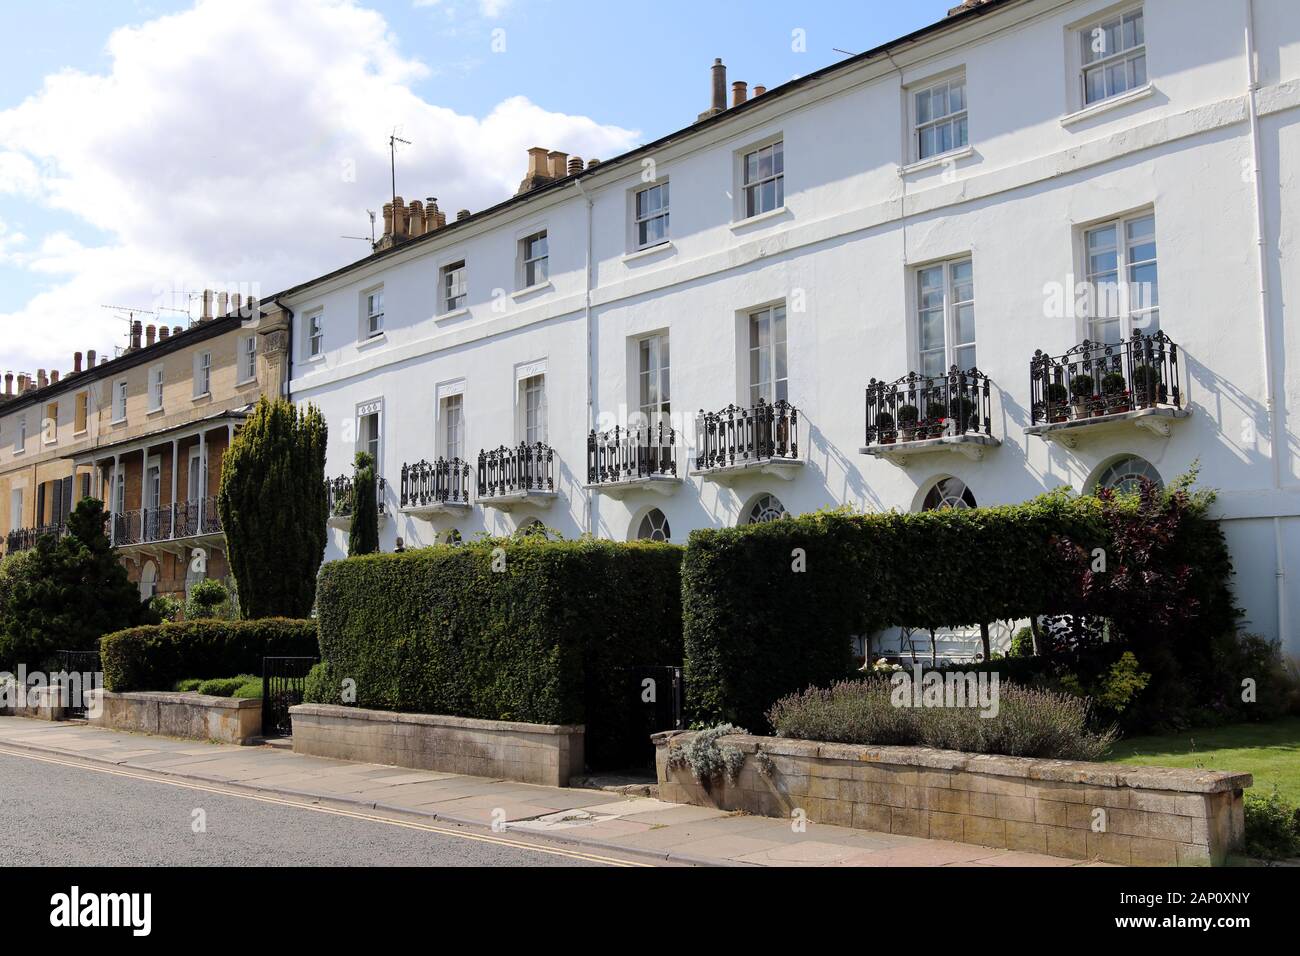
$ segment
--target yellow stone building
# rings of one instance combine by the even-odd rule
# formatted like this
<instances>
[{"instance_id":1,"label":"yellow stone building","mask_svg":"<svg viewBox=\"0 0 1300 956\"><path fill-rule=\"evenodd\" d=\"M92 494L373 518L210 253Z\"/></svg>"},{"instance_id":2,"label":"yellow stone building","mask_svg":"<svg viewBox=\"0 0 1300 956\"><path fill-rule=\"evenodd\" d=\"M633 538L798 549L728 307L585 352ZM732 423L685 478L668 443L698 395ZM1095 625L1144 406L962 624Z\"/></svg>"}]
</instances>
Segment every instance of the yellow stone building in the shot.
<instances>
[{"instance_id":1,"label":"yellow stone building","mask_svg":"<svg viewBox=\"0 0 1300 956\"><path fill-rule=\"evenodd\" d=\"M218 316L212 316L213 294L205 291L202 317L187 328L132 325L130 347L116 358L98 360L94 353L76 354L70 374L7 375L0 402L0 540L6 554L31 547L42 533L60 533L75 502L89 495L105 501L110 537L143 597L159 594L183 597L197 580L229 577L225 540L216 503L223 457L241 423L261 395L283 395L289 340L287 316L276 307L257 304L219 296Z\"/></svg>"}]
</instances>

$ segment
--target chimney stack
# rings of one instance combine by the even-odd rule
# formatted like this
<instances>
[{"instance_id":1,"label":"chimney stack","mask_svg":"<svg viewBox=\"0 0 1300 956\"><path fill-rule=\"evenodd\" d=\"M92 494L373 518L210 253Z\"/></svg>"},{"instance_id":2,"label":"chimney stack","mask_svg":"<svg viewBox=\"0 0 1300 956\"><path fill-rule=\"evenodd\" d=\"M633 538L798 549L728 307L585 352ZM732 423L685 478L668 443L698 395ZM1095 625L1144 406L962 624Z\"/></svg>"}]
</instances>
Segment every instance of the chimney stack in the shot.
<instances>
[{"instance_id":1,"label":"chimney stack","mask_svg":"<svg viewBox=\"0 0 1300 956\"><path fill-rule=\"evenodd\" d=\"M212 319L213 293L211 289L204 289L202 297L202 309L200 321L207 322Z\"/></svg>"},{"instance_id":2,"label":"chimney stack","mask_svg":"<svg viewBox=\"0 0 1300 956\"><path fill-rule=\"evenodd\" d=\"M468 209L460 209L457 214L457 221L460 221L469 218L471 214Z\"/></svg>"},{"instance_id":3,"label":"chimney stack","mask_svg":"<svg viewBox=\"0 0 1300 956\"><path fill-rule=\"evenodd\" d=\"M141 320L135 320L131 323L130 346L130 351L138 351L141 347L142 325Z\"/></svg>"},{"instance_id":4,"label":"chimney stack","mask_svg":"<svg viewBox=\"0 0 1300 956\"><path fill-rule=\"evenodd\" d=\"M146 347L150 347L154 345L156 340L156 326L152 324L145 327L145 341Z\"/></svg>"},{"instance_id":5,"label":"chimney stack","mask_svg":"<svg viewBox=\"0 0 1300 956\"><path fill-rule=\"evenodd\" d=\"M697 121L703 120L724 111L726 107L726 69L720 57L716 59L711 69L711 106L697 117Z\"/></svg>"},{"instance_id":6,"label":"chimney stack","mask_svg":"<svg viewBox=\"0 0 1300 956\"><path fill-rule=\"evenodd\" d=\"M87 355L87 369L93 369L96 364L96 358L97 354L95 350L88 350Z\"/></svg>"},{"instance_id":7,"label":"chimney stack","mask_svg":"<svg viewBox=\"0 0 1300 956\"><path fill-rule=\"evenodd\" d=\"M423 235L425 219L424 214L423 205L421 201L417 199L413 199L409 204L408 208L409 216L409 234L413 238Z\"/></svg>"},{"instance_id":8,"label":"chimney stack","mask_svg":"<svg viewBox=\"0 0 1300 956\"><path fill-rule=\"evenodd\" d=\"M532 147L527 150L528 156L528 166L526 174L515 195L521 195L549 182L552 181L548 151L542 147Z\"/></svg>"},{"instance_id":9,"label":"chimney stack","mask_svg":"<svg viewBox=\"0 0 1300 956\"><path fill-rule=\"evenodd\" d=\"M159 328L158 332L159 342L166 342L170 337L170 329L164 325Z\"/></svg>"},{"instance_id":10,"label":"chimney stack","mask_svg":"<svg viewBox=\"0 0 1300 956\"><path fill-rule=\"evenodd\" d=\"M567 153L556 150L553 150L548 153L549 174L552 179L563 179L567 174Z\"/></svg>"},{"instance_id":11,"label":"chimney stack","mask_svg":"<svg viewBox=\"0 0 1300 956\"><path fill-rule=\"evenodd\" d=\"M732 83L732 108L744 104L747 100L747 83L744 81L736 81Z\"/></svg>"},{"instance_id":12,"label":"chimney stack","mask_svg":"<svg viewBox=\"0 0 1300 956\"><path fill-rule=\"evenodd\" d=\"M74 353L74 374L82 372L83 354L79 351Z\"/></svg>"},{"instance_id":13,"label":"chimney stack","mask_svg":"<svg viewBox=\"0 0 1300 956\"><path fill-rule=\"evenodd\" d=\"M584 168L583 160L579 157L576 156L569 159L567 169L568 175L575 175L582 172Z\"/></svg>"}]
</instances>

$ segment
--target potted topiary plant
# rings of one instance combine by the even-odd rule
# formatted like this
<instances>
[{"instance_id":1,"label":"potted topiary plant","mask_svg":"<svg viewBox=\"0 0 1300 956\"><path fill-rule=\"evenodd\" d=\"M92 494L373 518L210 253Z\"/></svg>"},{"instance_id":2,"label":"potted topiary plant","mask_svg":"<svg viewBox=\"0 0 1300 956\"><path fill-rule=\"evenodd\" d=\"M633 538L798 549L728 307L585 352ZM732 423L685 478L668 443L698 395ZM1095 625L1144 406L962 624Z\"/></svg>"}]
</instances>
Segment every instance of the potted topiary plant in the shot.
<instances>
[{"instance_id":1,"label":"potted topiary plant","mask_svg":"<svg viewBox=\"0 0 1300 956\"><path fill-rule=\"evenodd\" d=\"M1126 387L1127 383L1121 372L1113 371L1105 375L1102 380L1102 390L1106 400L1106 412L1111 413L1117 413L1129 411L1131 406L1129 393Z\"/></svg>"},{"instance_id":2,"label":"potted topiary plant","mask_svg":"<svg viewBox=\"0 0 1300 956\"><path fill-rule=\"evenodd\" d=\"M1073 378L1070 385L1072 400L1073 413L1076 420L1086 418L1090 413L1089 409L1094 393L1094 380L1090 375L1080 374Z\"/></svg>"},{"instance_id":3,"label":"potted topiary plant","mask_svg":"<svg viewBox=\"0 0 1300 956\"><path fill-rule=\"evenodd\" d=\"M937 393L927 397L926 414L926 437L940 437L944 434L948 413L947 405L942 394Z\"/></svg>"},{"instance_id":4,"label":"potted topiary plant","mask_svg":"<svg viewBox=\"0 0 1300 956\"><path fill-rule=\"evenodd\" d=\"M955 434L962 434L974 427L978 430L978 423L975 419L975 401L963 395L954 397L951 401L949 407L950 416L955 420Z\"/></svg>"},{"instance_id":5,"label":"potted topiary plant","mask_svg":"<svg viewBox=\"0 0 1300 956\"><path fill-rule=\"evenodd\" d=\"M901 438L904 442L914 440L916 436L919 413L917 406L910 404L905 404L897 408L897 419Z\"/></svg>"},{"instance_id":6,"label":"potted topiary plant","mask_svg":"<svg viewBox=\"0 0 1300 956\"><path fill-rule=\"evenodd\" d=\"M1167 390L1161 379L1160 371L1157 367L1146 364L1140 364L1133 369L1134 387L1134 400L1139 407L1146 407L1159 403L1163 404L1167 398Z\"/></svg>"},{"instance_id":7,"label":"potted topiary plant","mask_svg":"<svg viewBox=\"0 0 1300 956\"><path fill-rule=\"evenodd\" d=\"M1067 418L1068 392L1064 384L1057 382L1049 384L1046 394L1047 414L1050 423L1064 422Z\"/></svg>"},{"instance_id":8,"label":"potted topiary plant","mask_svg":"<svg viewBox=\"0 0 1300 956\"><path fill-rule=\"evenodd\" d=\"M893 416L886 412L879 412L875 421L876 437L879 444L894 444L896 439L895 424Z\"/></svg>"}]
</instances>

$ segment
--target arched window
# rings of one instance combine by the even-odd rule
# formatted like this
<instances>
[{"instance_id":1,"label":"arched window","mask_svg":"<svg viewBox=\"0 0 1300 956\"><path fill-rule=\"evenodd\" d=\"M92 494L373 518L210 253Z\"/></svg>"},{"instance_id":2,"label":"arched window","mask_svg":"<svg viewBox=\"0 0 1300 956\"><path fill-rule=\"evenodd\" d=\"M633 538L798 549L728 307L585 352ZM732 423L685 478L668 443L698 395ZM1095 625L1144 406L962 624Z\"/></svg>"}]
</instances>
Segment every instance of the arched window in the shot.
<instances>
[{"instance_id":1,"label":"arched window","mask_svg":"<svg viewBox=\"0 0 1300 956\"><path fill-rule=\"evenodd\" d=\"M151 560L146 560L142 568L138 587L141 600L147 601L156 595L158 573L156 564Z\"/></svg>"},{"instance_id":2,"label":"arched window","mask_svg":"<svg viewBox=\"0 0 1300 956\"><path fill-rule=\"evenodd\" d=\"M1127 494L1135 494L1141 492L1141 483L1143 479L1150 480L1158 491L1163 488L1163 482L1159 474L1152 464L1139 456L1126 456L1112 463L1103 470L1097 479L1096 486Z\"/></svg>"},{"instance_id":3,"label":"arched window","mask_svg":"<svg viewBox=\"0 0 1300 956\"><path fill-rule=\"evenodd\" d=\"M785 516L787 512L785 506L776 496L769 494L764 494L757 499L749 510L746 520L746 524L756 524L770 522Z\"/></svg>"},{"instance_id":4,"label":"arched window","mask_svg":"<svg viewBox=\"0 0 1300 956\"><path fill-rule=\"evenodd\" d=\"M660 509L653 508L642 518L637 531L637 538L641 540L668 541L671 535L668 519Z\"/></svg>"},{"instance_id":5,"label":"arched window","mask_svg":"<svg viewBox=\"0 0 1300 956\"><path fill-rule=\"evenodd\" d=\"M925 497L922 506L922 511L941 510L951 508L977 508L977 502L972 492L960 479L949 477L941 479L935 483Z\"/></svg>"}]
</instances>

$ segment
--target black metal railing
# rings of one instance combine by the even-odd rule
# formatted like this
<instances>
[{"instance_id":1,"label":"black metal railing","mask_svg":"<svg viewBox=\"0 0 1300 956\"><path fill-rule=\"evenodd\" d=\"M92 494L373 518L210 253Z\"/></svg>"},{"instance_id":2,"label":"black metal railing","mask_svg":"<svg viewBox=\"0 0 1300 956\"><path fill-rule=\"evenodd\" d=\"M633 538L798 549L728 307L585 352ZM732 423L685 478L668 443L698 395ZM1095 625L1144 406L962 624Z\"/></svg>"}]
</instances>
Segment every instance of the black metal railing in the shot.
<instances>
[{"instance_id":1,"label":"black metal railing","mask_svg":"<svg viewBox=\"0 0 1300 956\"><path fill-rule=\"evenodd\" d=\"M148 509L139 509L116 513L111 517L112 543L117 547L152 543L224 533L216 496L211 496Z\"/></svg>"},{"instance_id":2,"label":"black metal railing","mask_svg":"<svg viewBox=\"0 0 1300 956\"><path fill-rule=\"evenodd\" d=\"M641 478L677 476L676 440L675 430L660 422L653 425L623 428L618 426L609 431L598 433L594 431L589 433L587 445L588 484L617 483Z\"/></svg>"},{"instance_id":3,"label":"black metal railing","mask_svg":"<svg viewBox=\"0 0 1300 956\"><path fill-rule=\"evenodd\" d=\"M945 376L926 376L913 372L892 382L871 380L866 389L866 442L867 446L972 433L991 435L991 390L989 377L977 369L961 370L953 366Z\"/></svg>"},{"instance_id":4,"label":"black metal railing","mask_svg":"<svg viewBox=\"0 0 1300 956\"><path fill-rule=\"evenodd\" d=\"M38 541L43 536L50 535L58 539L67 534L66 524L54 524L39 527L18 529L8 532L5 538L6 555L33 549Z\"/></svg>"},{"instance_id":5,"label":"black metal railing","mask_svg":"<svg viewBox=\"0 0 1300 956\"><path fill-rule=\"evenodd\" d=\"M716 413L698 412L697 421L696 468L700 470L717 469L770 460L796 460L798 456L798 410L784 399L769 404L760 399L757 405L750 408L742 408L732 405Z\"/></svg>"},{"instance_id":6,"label":"black metal railing","mask_svg":"<svg viewBox=\"0 0 1300 956\"><path fill-rule=\"evenodd\" d=\"M448 459L440 458L431 463L425 460L412 464L403 464L401 472L400 504L401 508L424 507L437 504L469 504L470 498L471 470L469 464L459 458Z\"/></svg>"},{"instance_id":7,"label":"black metal railing","mask_svg":"<svg viewBox=\"0 0 1300 956\"><path fill-rule=\"evenodd\" d=\"M354 478L346 475L326 480L329 504L329 514L333 517L351 517L354 509ZM378 513L385 514L384 494L387 482L381 477L376 479L376 493Z\"/></svg>"},{"instance_id":8,"label":"black metal railing","mask_svg":"<svg viewBox=\"0 0 1300 956\"><path fill-rule=\"evenodd\" d=\"M478 458L477 479L479 497L494 497L512 493L533 491L554 492L554 450L543 442L532 444L522 443L514 448L482 449Z\"/></svg>"},{"instance_id":9,"label":"black metal railing","mask_svg":"<svg viewBox=\"0 0 1300 956\"><path fill-rule=\"evenodd\" d=\"M264 657L262 661L262 737L292 736L292 723L289 708L304 701L306 675L319 660L315 657Z\"/></svg>"},{"instance_id":10,"label":"black metal railing","mask_svg":"<svg viewBox=\"0 0 1300 956\"><path fill-rule=\"evenodd\" d=\"M56 652L61 673L70 676L65 677L63 706L67 717L73 719L84 719L87 715L86 692L99 686L93 676L88 684L84 675L95 675L101 672L100 656L98 650L60 650ZM74 674L82 676L76 682L70 677Z\"/></svg>"},{"instance_id":11,"label":"black metal railing","mask_svg":"<svg viewBox=\"0 0 1300 956\"><path fill-rule=\"evenodd\" d=\"M1030 363L1032 424L1063 422L1161 406L1181 408L1183 400L1179 377L1178 348L1162 330L1148 334L1136 330L1130 339L1112 344L1085 341L1060 356L1047 356L1039 349Z\"/></svg>"}]
</instances>

